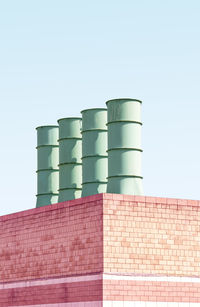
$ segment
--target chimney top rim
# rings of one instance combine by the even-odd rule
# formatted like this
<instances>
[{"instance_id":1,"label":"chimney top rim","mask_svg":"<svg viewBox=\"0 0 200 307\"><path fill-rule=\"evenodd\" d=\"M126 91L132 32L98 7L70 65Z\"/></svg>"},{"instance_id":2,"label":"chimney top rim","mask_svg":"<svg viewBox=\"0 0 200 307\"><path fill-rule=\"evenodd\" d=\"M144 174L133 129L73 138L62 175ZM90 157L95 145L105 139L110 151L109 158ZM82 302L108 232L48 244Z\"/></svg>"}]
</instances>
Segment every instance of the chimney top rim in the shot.
<instances>
[{"instance_id":1,"label":"chimney top rim","mask_svg":"<svg viewBox=\"0 0 200 307\"><path fill-rule=\"evenodd\" d=\"M65 118L61 118L56 121L59 123L59 121L68 119L72 120L75 119L82 120L82 118L80 117L63 117Z\"/></svg>"},{"instance_id":2,"label":"chimney top rim","mask_svg":"<svg viewBox=\"0 0 200 307\"><path fill-rule=\"evenodd\" d=\"M125 101L123 100L128 101L135 101L141 103L142 103L142 101L137 99L131 98L117 98L115 99L111 99L107 101L106 102L107 105L109 102L120 101Z\"/></svg>"},{"instance_id":3,"label":"chimney top rim","mask_svg":"<svg viewBox=\"0 0 200 307\"><path fill-rule=\"evenodd\" d=\"M107 111L107 108L87 108L89 109L85 109L80 112L81 113L85 112L86 111L91 111L89 110L93 111L91 110L97 110L102 111L100 110L105 111Z\"/></svg>"},{"instance_id":4,"label":"chimney top rim","mask_svg":"<svg viewBox=\"0 0 200 307\"><path fill-rule=\"evenodd\" d=\"M49 127L50 129L50 127L54 128L58 128L58 125L41 125L43 126L39 126L35 128L37 130L39 128L45 128Z\"/></svg>"}]
</instances>

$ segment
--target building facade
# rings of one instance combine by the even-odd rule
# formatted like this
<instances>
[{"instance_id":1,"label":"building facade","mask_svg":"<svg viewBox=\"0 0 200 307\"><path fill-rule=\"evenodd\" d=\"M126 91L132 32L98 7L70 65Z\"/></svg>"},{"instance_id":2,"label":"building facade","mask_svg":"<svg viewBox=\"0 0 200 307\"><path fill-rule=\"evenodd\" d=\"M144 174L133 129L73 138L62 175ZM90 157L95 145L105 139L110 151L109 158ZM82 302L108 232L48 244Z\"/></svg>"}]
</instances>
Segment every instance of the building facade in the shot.
<instances>
[{"instance_id":1,"label":"building facade","mask_svg":"<svg viewBox=\"0 0 200 307\"><path fill-rule=\"evenodd\" d=\"M77 307L129 307L196 307L200 305L200 201L125 195L105 193L86 197L16 213L0 217L0 307L14 306Z\"/></svg>"}]
</instances>

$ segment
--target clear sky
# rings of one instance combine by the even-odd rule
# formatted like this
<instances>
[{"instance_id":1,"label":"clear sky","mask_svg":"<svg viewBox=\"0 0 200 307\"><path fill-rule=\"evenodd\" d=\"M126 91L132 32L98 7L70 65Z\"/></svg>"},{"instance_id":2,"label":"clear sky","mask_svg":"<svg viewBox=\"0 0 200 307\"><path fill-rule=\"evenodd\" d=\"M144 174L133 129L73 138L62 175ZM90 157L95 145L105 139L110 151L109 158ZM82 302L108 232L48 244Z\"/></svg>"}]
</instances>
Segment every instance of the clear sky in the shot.
<instances>
[{"instance_id":1,"label":"clear sky","mask_svg":"<svg viewBox=\"0 0 200 307\"><path fill-rule=\"evenodd\" d=\"M55 124L60 117L79 116L82 109L93 107L104 107L107 99L127 97L142 99L143 129L143 171L145 195L181 198L200 199L200 22L200 0L194 0L123 0L80 1L57 0L0 0L0 84L1 144L0 153L1 163L0 186L1 192L0 215L35 207L36 197L36 132L35 127L48 124Z\"/></svg>"}]
</instances>

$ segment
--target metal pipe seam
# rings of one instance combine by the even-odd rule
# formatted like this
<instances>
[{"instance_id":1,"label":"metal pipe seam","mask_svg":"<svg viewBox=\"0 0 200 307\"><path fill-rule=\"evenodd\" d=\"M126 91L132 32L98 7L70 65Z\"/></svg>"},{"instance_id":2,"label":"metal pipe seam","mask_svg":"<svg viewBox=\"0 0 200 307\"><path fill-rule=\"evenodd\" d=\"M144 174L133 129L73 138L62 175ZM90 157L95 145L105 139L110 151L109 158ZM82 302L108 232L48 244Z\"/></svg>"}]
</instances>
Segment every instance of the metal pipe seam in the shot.
<instances>
[{"instance_id":1,"label":"metal pipe seam","mask_svg":"<svg viewBox=\"0 0 200 307\"><path fill-rule=\"evenodd\" d=\"M127 101L134 101L138 102L142 104L142 101L137 99L129 98L118 98L116 99L111 99L107 101L106 102L106 106L109 102L120 101L124 100Z\"/></svg>"},{"instance_id":2,"label":"metal pipe seam","mask_svg":"<svg viewBox=\"0 0 200 307\"><path fill-rule=\"evenodd\" d=\"M108 152L114 150L123 150L132 151L136 151L143 152L143 150L139 148L131 148L123 147L119 147L117 148L110 148L106 151Z\"/></svg>"},{"instance_id":3,"label":"metal pipe seam","mask_svg":"<svg viewBox=\"0 0 200 307\"><path fill-rule=\"evenodd\" d=\"M128 123L133 123L138 124L142 126L144 124L142 122L129 120L117 120L115 121L110 121L106 123L106 127L107 126L110 124L119 123L117 122L121 123L119 122Z\"/></svg>"},{"instance_id":4,"label":"metal pipe seam","mask_svg":"<svg viewBox=\"0 0 200 307\"><path fill-rule=\"evenodd\" d=\"M59 188L58 191L71 190L82 190L82 188Z\"/></svg>"},{"instance_id":5,"label":"metal pipe seam","mask_svg":"<svg viewBox=\"0 0 200 307\"><path fill-rule=\"evenodd\" d=\"M82 163L72 162L62 162L64 163L59 163L58 166L67 165L82 165Z\"/></svg>"},{"instance_id":6,"label":"metal pipe seam","mask_svg":"<svg viewBox=\"0 0 200 307\"><path fill-rule=\"evenodd\" d=\"M51 147L49 148L54 147L59 147L59 145L51 145L45 144L47 145L39 145L35 147L36 149L44 147Z\"/></svg>"},{"instance_id":7,"label":"metal pipe seam","mask_svg":"<svg viewBox=\"0 0 200 307\"><path fill-rule=\"evenodd\" d=\"M82 134L86 132L92 131L95 132L93 131L107 132L107 129L85 129L87 130L82 130L81 133Z\"/></svg>"},{"instance_id":8,"label":"metal pipe seam","mask_svg":"<svg viewBox=\"0 0 200 307\"><path fill-rule=\"evenodd\" d=\"M43 169L39 169L35 172L38 173L42 171L49 171L49 170L53 172L58 172L59 170L60 169L50 168L47 168Z\"/></svg>"},{"instance_id":9,"label":"metal pipe seam","mask_svg":"<svg viewBox=\"0 0 200 307\"><path fill-rule=\"evenodd\" d=\"M80 159L83 160L84 158L93 157L99 157L106 158L109 156L107 155L101 155L95 154L97 155L90 155L84 156Z\"/></svg>"},{"instance_id":10,"label":"metal pipe seam","mask_svg":"<svg viewBox=\"0 0 200 307\"><path fill-rule=\"evenodd\" d=\"M143 177L142 176L132 175L115 175L111 176L108 176L107 179L110 178L120 178L118 177L125 178L136 178L143 179Z\"/></svg>"},{"instance_id":11,"label":"metal pipe seam","mask_svg":"<svg viewBox=\"0 0 200 307\"><path fill-rule=\"evenodd\" d=\"M36 194L36 196L45 195L53 195L58 196L60 194L56 193L39 193L41 194Z\"/></svg>"},{"instance_id":12,"label":"metal pipe seam","mask_svg":"<svg viewBox=\"0 0 200 307\"><path fill-rule=\"evenodd\" d=\"M107 184L107 181L94 180L96 181L91 181L83 182L82 185L86 184L97 183Z\"/></svg>"},{"instance_id":13,"label":"metal pipe seam","mask_svg":"<svg viewBox=\"0 0 200 307\"><path fill-rule=\"evenodd\" d=\"M59 138L58 141L59 142L63 140L82 140L82 138L76 137L67 137L63 138Z\"/></svg>"}]
</instances>

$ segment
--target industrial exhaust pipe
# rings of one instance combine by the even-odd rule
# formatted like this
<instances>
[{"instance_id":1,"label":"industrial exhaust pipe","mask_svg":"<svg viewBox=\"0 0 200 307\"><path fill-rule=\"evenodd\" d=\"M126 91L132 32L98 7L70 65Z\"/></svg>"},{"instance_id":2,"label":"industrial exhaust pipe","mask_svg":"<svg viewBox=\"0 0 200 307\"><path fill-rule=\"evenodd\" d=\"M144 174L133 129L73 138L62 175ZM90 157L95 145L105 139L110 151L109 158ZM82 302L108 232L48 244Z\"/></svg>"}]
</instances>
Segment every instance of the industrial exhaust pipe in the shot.
<instances>
[{"instance_id":1,"label":"industrial exhaust pipe","mask_svg":"<svg viewBox=\"0 0 200 307\"><path fill-rule=\"evenodd\" d=\"M74 118L63 118L58 120L59 128L59 196L58 201L61 202L74 199L81 197L82 183L82 162L81 158L82 154L82 148L81 125L81 118L78 117Z\"/></svg>"},{"instance_id":2,"label":"industrial exhaust pipe","mask_svg":"<svg viewBox=\"0 0 200 307\"><path fill-rule=\"evenodd\" d=\"M82 173L82 197L106 192L107 182L107 125L106 127L107 119L107 109L96 108L94 109L87 109L82 111Z\"/></svg>"},{"instance_id":3,"label":"industrial exhaust pipe","mask_svg":"<svg viewBox=\"0 0 200 307\"><path fill-rule=\"evenodd\" d=\"M58 183L59 179L58 160L59 155L58 144L58 126L41 126L36 128L37 132L37 172L37 193L36 197L37 197L36 207L40 207L54 203L57 203L58 199Z\"/></svg>"},{"instance_id":4,"label":"industrial exhaust pipe","mask_svg":"<svg viewBox=\"0 0 200 307\"><path fill-rule=\"evenodd\" d=\"M141 157L142 153L141 144L141 129L142 125L141 118L141 101L134 99L125 99L118 99L110 100L106 102L108 110L108 176L107 193L113 193L135 195L143 195L143 191L141 169Z\"/></svg>"}]
</instances>

